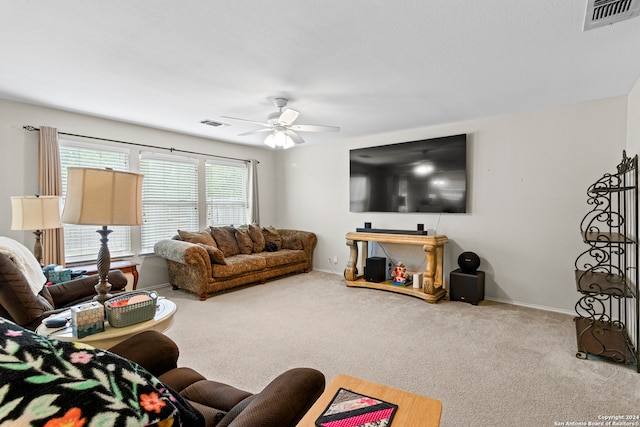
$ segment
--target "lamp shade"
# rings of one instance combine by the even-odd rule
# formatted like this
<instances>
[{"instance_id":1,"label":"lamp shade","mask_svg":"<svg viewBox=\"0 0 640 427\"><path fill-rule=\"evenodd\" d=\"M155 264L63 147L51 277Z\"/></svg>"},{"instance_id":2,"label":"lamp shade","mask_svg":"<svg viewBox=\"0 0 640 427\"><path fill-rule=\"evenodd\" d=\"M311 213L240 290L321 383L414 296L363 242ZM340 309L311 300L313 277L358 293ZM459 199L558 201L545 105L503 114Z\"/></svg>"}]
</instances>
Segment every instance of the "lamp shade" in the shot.
<instances>
[{"instance_id":1,"label":"lamp shade","mask_svg":"<svg viewBox=\"0 0 640 427\"><path fill-rule=\"evenodd\" d=\"M134 173L107 169L97 169L68 167L66 200L62 217L62 222L71 224L86 225L142 225L142 211L141 200L143 175Z\"/></svg>"},{"instance_id":2,"label":"lamp shade","mask_svg":"<svg viewBox=\"0 0 640 427\"><path fill-rule=\"evenodd\" d=\"M11 230L40 230L57 228L61 228L60 217L60 196L15 196L11 197L12 215L12 219Z\"/></svg>"}]
</instances>

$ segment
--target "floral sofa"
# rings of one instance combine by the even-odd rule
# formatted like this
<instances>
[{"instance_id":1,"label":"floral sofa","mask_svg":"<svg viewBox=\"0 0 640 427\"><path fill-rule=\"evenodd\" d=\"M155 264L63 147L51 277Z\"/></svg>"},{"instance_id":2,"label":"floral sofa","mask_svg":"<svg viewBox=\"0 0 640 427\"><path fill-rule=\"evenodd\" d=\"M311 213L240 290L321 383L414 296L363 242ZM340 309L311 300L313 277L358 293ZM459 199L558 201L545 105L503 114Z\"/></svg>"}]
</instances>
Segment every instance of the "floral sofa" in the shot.
<instances>
[{"instance_id":1,"label":"floral sofa","mask_svg":"<svg viewBox=\"0 0 640 427\"><path fill-rule=\"evenodd\" d=\"M166 259L170 283L174 289L180 288L196 293L203 302L209 294L236 287L257 282L264 283L267 279L292 273L307 272L312 269L313 252L317 242L317 236L311 232L250 225L239 227L210 227L205 230L194 232L179 230L177 236L157 242L154 247L155 254Z\"/></svg>"}]
</instances>

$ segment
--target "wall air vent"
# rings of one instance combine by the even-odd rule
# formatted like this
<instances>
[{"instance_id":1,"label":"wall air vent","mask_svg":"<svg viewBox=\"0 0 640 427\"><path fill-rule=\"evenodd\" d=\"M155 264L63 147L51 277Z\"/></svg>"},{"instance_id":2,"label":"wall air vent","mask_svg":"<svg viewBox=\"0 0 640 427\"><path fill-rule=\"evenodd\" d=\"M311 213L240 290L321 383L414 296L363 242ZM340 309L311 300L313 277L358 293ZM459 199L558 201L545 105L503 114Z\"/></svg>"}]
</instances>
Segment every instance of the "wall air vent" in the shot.
<instances>
[{"instance_id":1,"label":"wall air vent","mask_svg":"<svg viewBox=\"0 0 640 427\"><path fill-rule=\"evenodd\" d=\"M206 119L199 122L201 123L210 126L217 127L222 126L226 126L227 124Z\"/></svg>"},{"instance_id":2,"label":"wall air vent","mask_svg":"<svg viewBox=\"0 0 640 427\"><path fill-rule=\"evenodd\" d=\"M616 23L638 16L640 9L640 0L588 0L583 31L590 30L599 27Z\"/></svg>"}]
</instances>

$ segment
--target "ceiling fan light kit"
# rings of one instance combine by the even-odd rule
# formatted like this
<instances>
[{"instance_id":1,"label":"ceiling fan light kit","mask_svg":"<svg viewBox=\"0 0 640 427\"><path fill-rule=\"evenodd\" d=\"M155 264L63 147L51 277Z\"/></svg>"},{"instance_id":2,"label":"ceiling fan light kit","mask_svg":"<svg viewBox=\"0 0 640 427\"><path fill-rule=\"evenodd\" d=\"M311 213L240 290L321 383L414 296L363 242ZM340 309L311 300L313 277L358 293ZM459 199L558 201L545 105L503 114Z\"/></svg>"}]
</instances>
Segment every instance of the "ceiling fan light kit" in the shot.
<instances>
[{"instance_id":1,"label":"ceiling fan light kit","mask_svg":"<svg viewBox=\"0 0 640 427\"><path fill-rule=\"evenodd\" d=\"M242 136L265 132L270 132L264 141L266 145L272 148L280 148L287 149L305 142L303 138L296 133L299 132L337 132L341 128L334 126L312 125L292 125L301 113L291 108L284 109L288 103L288 98L277 97L272 100L274 104L280 111L269 114L266 123L226 116L221 116L230 119L244 121L262 126L265 128L238 134Z\"/></svg>"}]
</instances>

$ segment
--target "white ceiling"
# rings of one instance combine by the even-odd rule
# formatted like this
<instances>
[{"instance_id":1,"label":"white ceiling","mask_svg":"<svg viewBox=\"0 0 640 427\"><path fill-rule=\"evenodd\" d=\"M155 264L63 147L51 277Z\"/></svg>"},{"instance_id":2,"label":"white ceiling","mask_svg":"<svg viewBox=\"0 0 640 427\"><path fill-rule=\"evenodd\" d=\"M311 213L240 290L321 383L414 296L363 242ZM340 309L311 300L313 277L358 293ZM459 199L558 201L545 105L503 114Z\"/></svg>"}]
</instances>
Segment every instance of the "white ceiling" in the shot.
<instances>
[{"instance_id":1,"label":"white ceiling","mask_svg":"<svg viewBox=\"0 0 640 427\"><path fill-rule=\"evenodd\" d=\"M302 112L295 123L341 126L340 133L300 133L310 144L575 103L628 94L640 75L640 18L583 32L587 0L263 0L157 0L153 1L97 0L0 0L0 97L236 143L261 145L265 135L237 136L260 126L220 118L230 116L262 121L276 109L270 100L277 95L292 98L288 106ZM205 118L230 124L215 128L198 123ZM83 129L59 129L82 134Z\"/></svg>"}]
</instances>

